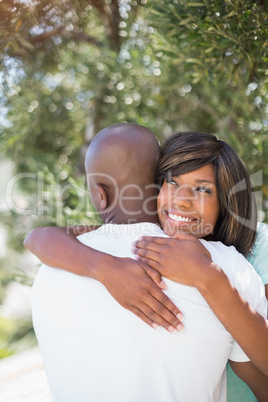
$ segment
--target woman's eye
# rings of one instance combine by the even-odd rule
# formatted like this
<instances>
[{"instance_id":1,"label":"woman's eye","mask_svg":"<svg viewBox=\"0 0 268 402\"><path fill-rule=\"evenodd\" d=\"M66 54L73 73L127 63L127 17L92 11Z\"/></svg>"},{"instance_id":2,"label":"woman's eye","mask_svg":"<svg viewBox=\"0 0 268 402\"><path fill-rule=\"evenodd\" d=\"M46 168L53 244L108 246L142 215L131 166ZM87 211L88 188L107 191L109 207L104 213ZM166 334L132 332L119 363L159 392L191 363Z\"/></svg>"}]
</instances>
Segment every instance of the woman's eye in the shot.
<instances>
[{"instance_id":1,"label":"woman's eye","mask_svg":"<svg viewBox=\"0 0 268 402\"><path fill-rule=\"evenodd\" d=\"M174 185L178 186L177 185L177 183L172 179L166 179L166 183Z\"/></svg>"},{"instance_id":2,"label":"woman's eye","mask_svg":"<svg viewBox=\"0 0 268 402\"><path fill-rule=\"evenodd\" d=\"M202 193L204 193L211 194L211 190L209 188L201 186L200 186L196 188L196 191L198 191Z\"/></svg>"}]
</instances>

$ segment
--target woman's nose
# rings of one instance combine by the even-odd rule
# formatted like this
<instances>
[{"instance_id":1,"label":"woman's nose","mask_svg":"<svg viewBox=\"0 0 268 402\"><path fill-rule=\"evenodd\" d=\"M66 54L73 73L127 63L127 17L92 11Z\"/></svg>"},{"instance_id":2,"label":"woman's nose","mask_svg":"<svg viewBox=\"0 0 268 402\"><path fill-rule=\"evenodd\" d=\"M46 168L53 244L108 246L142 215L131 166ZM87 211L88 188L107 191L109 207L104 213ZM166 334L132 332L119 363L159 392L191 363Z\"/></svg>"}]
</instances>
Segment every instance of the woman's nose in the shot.
<instances>
[{"instance_id":1,"label":"woman's nose","mask_svg":"<svg viewBox=\"0 0 268 402\"><path fill-rule=\"evenodd\" d=\"M186 185L182 185L176 189L176 191L174 195L174 201L178 207L191 208L193 201L195 198L195 194L193 189L192 186Z\"/></svg>"}]
</instances>

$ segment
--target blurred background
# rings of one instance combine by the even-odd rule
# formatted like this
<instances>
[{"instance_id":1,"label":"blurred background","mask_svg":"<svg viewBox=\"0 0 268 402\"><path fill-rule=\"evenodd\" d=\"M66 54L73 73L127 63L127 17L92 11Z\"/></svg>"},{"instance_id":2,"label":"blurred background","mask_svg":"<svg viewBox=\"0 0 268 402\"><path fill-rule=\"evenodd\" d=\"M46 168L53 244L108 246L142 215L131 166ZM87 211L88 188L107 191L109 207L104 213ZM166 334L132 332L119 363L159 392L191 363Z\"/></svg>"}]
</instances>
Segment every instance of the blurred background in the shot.
<instances>
[{"instance_id":1,"label":"blurred background","mask_svg":"<svg viewBox=\"0 0 268 402\"><path fill-rule=\"evenodd\" d=\"M120 122L135 122L151 129L162 141L176 131L193 130L214 133L234 147L249 169L258 200L259 220L267 222L268 196L268 3L264 0L207 1L163 0L0 0L0 144L1 148L0 161L1 173L0 192L0 359L36 345L32 327L29 302L30 286L38 269L38 261L23 249L23 239L33 227L45 225L70 225L78 223L92 223L91 208L86 189L83 165L85 151L95 133L106 126Z\"/></svg>"}]
</instances>

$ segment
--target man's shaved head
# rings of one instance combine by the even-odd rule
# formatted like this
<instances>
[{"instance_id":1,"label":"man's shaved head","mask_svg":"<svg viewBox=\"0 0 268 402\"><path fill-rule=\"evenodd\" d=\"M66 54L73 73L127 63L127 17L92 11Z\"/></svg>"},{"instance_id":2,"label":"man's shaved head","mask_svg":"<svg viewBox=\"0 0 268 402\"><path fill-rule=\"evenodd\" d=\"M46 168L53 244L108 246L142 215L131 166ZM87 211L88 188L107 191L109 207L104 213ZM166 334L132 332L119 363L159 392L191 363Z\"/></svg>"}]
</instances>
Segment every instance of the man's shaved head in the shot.
<instances>
[{"instance_id":1,"label":"man's shaved head","mask_svg":"<svg viewBox=\"0 0 268 402\"><path fill-rule=\"evenodd\" d=\"M140 210L137 199L140 198L140 206L150 194L155 193L155 189L148 191L154 182L155 173L161 152L158 141L154 134L148 129L140 125L129 123L123 123L110 126L100 131L93 139L86 154L85 165L90 193L94 207L100 212L98 205L94 205L94 194L97 185L101 185L107 192L109 199L109 206L113 205L113 216L116 214L122 214L122 207L119 212L119 207L123 205L120 199L120 193L123 198L132 197L132 201L128 201L129 208L132 209L132 204L135 211ZM134 207L134 197L136 197L135 203L137 207ZM143 193L143 199L141 199L140 193ZM106 214L104 219L108 220Z\"/></svg>"}]
</instances>

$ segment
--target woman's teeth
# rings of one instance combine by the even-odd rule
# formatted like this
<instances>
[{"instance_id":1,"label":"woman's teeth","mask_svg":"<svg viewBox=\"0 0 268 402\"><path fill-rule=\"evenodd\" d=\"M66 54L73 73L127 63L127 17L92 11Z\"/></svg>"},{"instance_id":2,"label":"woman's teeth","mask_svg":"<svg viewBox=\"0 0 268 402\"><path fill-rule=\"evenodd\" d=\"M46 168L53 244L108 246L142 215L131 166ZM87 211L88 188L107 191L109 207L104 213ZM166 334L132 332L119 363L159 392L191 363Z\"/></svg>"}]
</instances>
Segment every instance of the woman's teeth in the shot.
<instances>
[{"instance_id":1,"label":"woman's teeth","mask_svg":"<svg viewBox=\"0 0 268 402\"><path fill-rule=\"evenodd\" d=\"M172 219L178 222L191 222L193 219L185 217L178 215L174 215L176 214L169 213L168 216Z\"/></svg>"}]
</instances>

